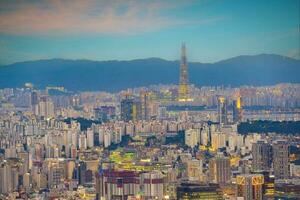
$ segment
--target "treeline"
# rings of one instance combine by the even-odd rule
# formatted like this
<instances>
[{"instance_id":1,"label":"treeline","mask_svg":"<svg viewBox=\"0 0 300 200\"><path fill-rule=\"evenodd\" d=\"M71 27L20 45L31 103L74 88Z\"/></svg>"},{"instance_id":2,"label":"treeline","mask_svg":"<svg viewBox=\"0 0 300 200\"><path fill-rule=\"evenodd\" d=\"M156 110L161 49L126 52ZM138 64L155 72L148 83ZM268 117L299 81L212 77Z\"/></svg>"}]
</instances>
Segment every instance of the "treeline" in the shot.
<instances>
[{"instance_id":1,"label":"treeline","mask_svg":"<svg viewBox=\"0 0 300 200\"><path fill-rule=\"evenodd\" d=\"M85 131L92 126L93 122L95 124L101 124L101 121L97 120L92 120L79 117L80 118L68 118L63 121L66 122L68 124L70 124L72 120L80 123L80 127L81 131Z\"/></svg>"},{"instance_id":2,"label":"treeline","mask_svg":"<svg viewBox=\"0 0 300 200\"><path fill-rule=\"evenodd\" d=\"M258 120L260 121L243 122L238 125L238 133L242 134L253 133L268 133L272 132L280 134L299 134L300 132L300 121L264 121Z\"/></svg>"},{"instance_id":3,"label":"treeline","mask_svg":"<svg viewBox=\"0 0 300 200\"><path fill-rule=\"evenodd\" d=\"M171 136L167 137L166 138L165 144L167 145L171 144L175 144L184 146L185 144L185 132L183 131L179 131L175 136Z\"/></svg>"}]
</instances>

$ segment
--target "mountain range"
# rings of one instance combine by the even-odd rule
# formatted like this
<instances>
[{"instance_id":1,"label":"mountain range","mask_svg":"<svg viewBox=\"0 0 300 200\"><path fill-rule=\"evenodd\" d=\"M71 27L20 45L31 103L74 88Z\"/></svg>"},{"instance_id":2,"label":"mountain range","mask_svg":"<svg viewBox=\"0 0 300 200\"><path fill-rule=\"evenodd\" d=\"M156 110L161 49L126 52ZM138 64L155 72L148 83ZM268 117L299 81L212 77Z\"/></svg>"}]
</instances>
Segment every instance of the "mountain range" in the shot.
<instances>
[{"instance_id":1,"label":"mountain range","mask_svg":"<svg viewBox=\"0 0 300 200\"><path fill-rule=\"evenodd\" d=\"M77 60L57 59L41 60L21 62L3 66L0 67L0 88L11 87L21 87L27 82L31 82L38 88L43 88L49 85L58 86L63 86L69 90L76 91L82 91L86 90L91 91L99 90L110 91L117 91L128 88L158 84L178 84L180 61L170 61L158 58L148 58L128 61L117 61L119 60L105 61ZM273 54L262 54L250 56L239 56L213 63L208 63L192 62L188 63L190 83L199 86L204 86L229 85L233 86L250 85L256 86L263 85L269 85L286 82L293 83L300 83L300 60Z\"/></svg>"}]
</instances>

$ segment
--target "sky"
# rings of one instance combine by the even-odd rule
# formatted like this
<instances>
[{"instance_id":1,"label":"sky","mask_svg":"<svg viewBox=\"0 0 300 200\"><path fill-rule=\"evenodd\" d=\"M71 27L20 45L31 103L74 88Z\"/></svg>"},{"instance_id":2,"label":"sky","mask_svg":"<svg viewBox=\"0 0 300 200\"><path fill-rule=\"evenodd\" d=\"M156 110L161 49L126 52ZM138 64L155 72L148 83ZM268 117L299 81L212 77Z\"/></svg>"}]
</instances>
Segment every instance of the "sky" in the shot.
<instances>
[{"instance_id":1,"label":"sky","mask_svg":"<svg viewBox=\"0 0 300 200\"><path fill-rule=\"evenodd\" d=\"M0 64L8 64L21 61L56 58L75 59L108 60L128 60L155 57L171 60L178 60L180 55L180 46L182 42L186 42L188 60L196 62L214 62L240 55L252 55L265 53L272 54L278 54L299 59L300 55L299 15L300 9L299 0L176 0L53 0L0 0Z\"/></svg>"}]
</instances>

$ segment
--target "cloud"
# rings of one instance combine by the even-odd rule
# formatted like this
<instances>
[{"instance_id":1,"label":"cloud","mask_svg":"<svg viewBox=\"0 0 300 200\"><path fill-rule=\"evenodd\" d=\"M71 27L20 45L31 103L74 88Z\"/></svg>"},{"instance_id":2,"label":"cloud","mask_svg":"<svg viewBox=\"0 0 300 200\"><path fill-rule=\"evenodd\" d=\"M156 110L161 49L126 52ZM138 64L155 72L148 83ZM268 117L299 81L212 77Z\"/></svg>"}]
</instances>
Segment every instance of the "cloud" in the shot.
<instances>
[{"instance_id":1,"label":"cloud","mask_svg":"<svg viewBox=\"0 0 300 200\"><path fill-rule=\"evenodd\" d=\"M129 0L128 1L120 0L98 1L94 0L33 0L31 1L22 0L18 1L0 1L0 32L7 34L22 35L41 35L46 34L99 33L110 34L114 33L119 34L133 34L143 32L154 31L163 28L187 24L200 23L206 23L215 21L217 19L204 19L193 21L188 21L177 18L173 16L166 15L164 11L169 11L183 5L185 1L165 1L152 0L147 1Z\"/></svg>"}]
</instances>

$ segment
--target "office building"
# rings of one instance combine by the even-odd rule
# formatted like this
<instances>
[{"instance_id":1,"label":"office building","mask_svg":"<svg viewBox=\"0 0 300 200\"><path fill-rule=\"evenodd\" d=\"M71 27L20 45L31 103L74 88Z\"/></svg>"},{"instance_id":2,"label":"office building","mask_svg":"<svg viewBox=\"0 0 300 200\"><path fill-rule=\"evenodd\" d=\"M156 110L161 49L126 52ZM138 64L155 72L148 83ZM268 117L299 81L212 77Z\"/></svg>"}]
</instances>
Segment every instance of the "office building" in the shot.
<instances>
[{"instance_id":1,"label":"office building","mask_svg":"<svg viewBox=\"0 0 300 200\"><path fill-rule=\"evenodd\" d=\"M141 91L140 94L140 117L138 117L142 120L146 120L149 119L149 94L145 91Z\"/></svg>"},{"instance_id":2,"label":"office building","mask_svg":"<svg viewBox=\"0 0 300 200\"><path fill-rule=\"evenodd\" d=\"M126 122L133 121L139 120L138 119L139 113L139 103L130 98L127 97L121 101L121 119Z\"/></svg>"},{"instance_id":3,"label":"office building","mask_svg":"<svg viewBox=\"0 0 300 200\"><path fill-rule=\"evenodd\" d=\"M269 200L274 199L275 191L275 178L271 171L258 171L254 173L256 174L260 174L264 176L263 192L263 199L265 200Z\"/></svg>"},{"instance_id":4,"label":"office building","mask_svg":"<svg viewBox=\"0 0 300 200\"><path fill-rule=\"evenodd\" d=\"M102 106L95 108L94 111L95 118L102 121L102 122L106 122L110 120L115 118L116 112L116 108L113 106Z\"/></svg>"},{"instance_id":5,"label":"office building","mask_svg":"<svg viewBox=\"0 0 300 200\"><path fill-rule=\"evenodd\" d=\"M210 182L212 183L216 183L222 185L229 183L230 183L231 179L231 173L230 162L229 158L225 157L222 155L218 155L215 157L210 159L209 162L209 174Z\"/></svg>"},{"instance_id":6,"label":"office building","mask_svg":"<svg viewBox=\"0 0 300 200\"><path fill-rule=\"evenodd\" d=\"M232 114L233 118L233 122L236 123L241 122L242 120L242 101L240 96L238 96L236 100L233 100L233 112Z\"/></svg>"},{"instance_id":7,"label":"office building","mask_svg":"<svg viewBox=\"0 0 300 200\"><path fill-rule=\"evenodd\" d=\"M219 190L218 186L214 184L204 185L198 183L188 182L186 183L181 183L177 188L177 200L222 200L223 198L222 192Z\"/></svg>"},{"instance_id":8,"label":"office building","mask_svg":"<svg viewBox=\"0 0 300 200\"><path fill-rule=\"evenodd\" d=\"M260 140L255 143L252 144L252 158L253 156L252 164L252 170L255 171L266 171L270 170L272 162L272 146L265 141Z\"/></svg>"},{"instance_id":9,"label":"office building","mask_svg":"<svg viewBox=\"0 0 300 200\"><path fill-rule=\"evenodd\" d=\"M32 91L31 94L31 106L34 107L37 105L39 100L37 91Z\"/></svg>"},{"instance_id":10,"label":"office building","mask_svg":"<svg viewBox=\"0 0 300 200\"><path fill-rule=\"evenodd\" d=\"M290 173L289 170L289 146L287 142L283 140L278 140L273 143L273 164L275 179L285 179L289 178Z\"/></svg>"},{"instance_id":11,"label":"office building","mask_svg":"<svg viewBox=\"0 0 300 200\"><path fill-rule=\"evenodd\" d=\"M186 53L186 48L184 43L183 42L181 49L181 56L180 73L180 77L178 94L179 94L178 100L181 102L192 101L192 100L189 96L189 88L188 73L188 69Z\"/></svg>"},{"instance_id":12,"label":"office building","mask_svg":"<svg viewBox=\"0 0 300 200\"><path fill-rule=\"evenodd\" d=\"M237 189L236 194L237 198L243 198L243 200L263 200L263 192L264 176L259 174L245 174L241 175L238 175L236 178Z\"/></svg>"},{"instance_id":13,"label":"office building","mask_svg":"<svg viewBox=\"0 0 300 200\"><path fill-rule=\"evenodd\" d=\"M221 97L218 97L218 123L220 124L224 124L225 126L228 122L227 113L227 101L225 97L224 96L220 96Z\"/></svg>"}]
</instances>

